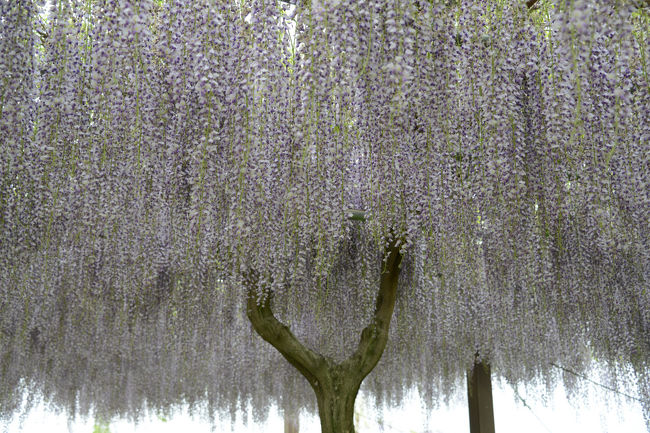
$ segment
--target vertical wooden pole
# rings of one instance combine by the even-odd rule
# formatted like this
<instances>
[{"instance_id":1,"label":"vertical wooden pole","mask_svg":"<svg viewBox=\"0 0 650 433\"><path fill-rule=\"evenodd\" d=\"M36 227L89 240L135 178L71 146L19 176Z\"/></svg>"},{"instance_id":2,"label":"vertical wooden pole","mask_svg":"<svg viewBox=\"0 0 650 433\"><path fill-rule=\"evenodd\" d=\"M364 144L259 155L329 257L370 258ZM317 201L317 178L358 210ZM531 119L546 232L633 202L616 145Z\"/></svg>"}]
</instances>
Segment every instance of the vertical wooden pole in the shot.
<instances>
[{"instance_id":1,"label":"vertical wooden pole","mask_svg":"<svg viewBox=\"0 0 650 433\"><path fill-rule=\"evenodd\" d=\"M476 362L472 370L467 372L468 400L470 423L470 433L495 433L490 367L489 364L482 362Z\"/></svg>"},{"instance_id":2,"label":"vertical wooden pole","mask_svg":"<svg viewBox=\"0 0 650 433\"><path fill-rule=\"evenodd\" d=\"M299 433L299 413L290 411L284 410L284 433Z\"/></svg>"}]
</instances>

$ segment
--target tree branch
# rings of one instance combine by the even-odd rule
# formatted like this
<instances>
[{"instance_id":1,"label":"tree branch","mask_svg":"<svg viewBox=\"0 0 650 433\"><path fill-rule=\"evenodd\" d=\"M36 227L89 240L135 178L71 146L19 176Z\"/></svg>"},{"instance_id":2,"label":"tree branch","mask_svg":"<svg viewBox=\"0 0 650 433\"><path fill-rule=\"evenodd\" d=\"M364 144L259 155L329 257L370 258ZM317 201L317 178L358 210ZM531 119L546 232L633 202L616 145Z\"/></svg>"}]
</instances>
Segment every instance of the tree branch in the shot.
<instances>
[{"instance_id":1,"label":"tree branch","mask_svg":"<svg viewBox=\"0 0 650 433\"><path fill-rule=\"evenodd\" d=\"M386 249L388 256L385 266L380 278L380 288L377 296L374 316L371 323L363 330L358 347L354 354L342 364L350 371L356 372L359 383L369 374L378 362L382 355L388 340L388 334L395 303L402 256L400 252L399 239L392 237Z\"/></svg>"},{"instance_id":2,"label":"tree branch","mask_svg":"<svg viewBox=\"0 0 650 433\"><path fill-rule=\"evenodd\" d=\"M258 274L250 272L243 276L247 287L247 315L255 330L263 339L275 347L283 357L306 377L318 395L321 384L331 383L334 366L328 359L304 346L287 327L274 316L271 307L273 292L260 286ZM335 370L347 372L343 375L351 379L351 389L357 388L379 361L387 344L389 328L395 304L402 257L398 238L392 237L386 248L387 257L381 275L373 319L369 325L362 331L360 341L354 354L338 366Z\"/></svg>"},{"instance_id":3,"label":"tree branch","mask_svg":"<svg viewBox=\"0 0 650 433\"><path fill-rule=\"evenodd\" d=\"M527 0L526 5L529 10L533 8L537 2L539 0Z\"/></svg>"},{"instance_id":4,"label":"tree branch","mask_svg":"<svg viewBox=\"0 0 650 433\"><path fill-rule=\"evenodd\" d=\"M366 219L366 215L365 211L357 209L353 209L351 208L346 210L346 214L349 220L358 221L365 221Z\"/></svg>"},{"instance_id":5,"label":"tree branch","mask_svg":"<svg viewBox=\"0 0 650 433\"><path fill-rule=\"evenodd\" d=\"M314 388L318 387L319 381L321 381L327 365L326 359L303 345L295 336L286 325L279 321L274 315L271 309L272 292L259 287L259 278L253 271L244 276L247 287L247 315L256 332L266 341L272 345L282 354L285 359L303 374ZM265 297L258 303L258 294Z\"/></svg>"}]
</instances>

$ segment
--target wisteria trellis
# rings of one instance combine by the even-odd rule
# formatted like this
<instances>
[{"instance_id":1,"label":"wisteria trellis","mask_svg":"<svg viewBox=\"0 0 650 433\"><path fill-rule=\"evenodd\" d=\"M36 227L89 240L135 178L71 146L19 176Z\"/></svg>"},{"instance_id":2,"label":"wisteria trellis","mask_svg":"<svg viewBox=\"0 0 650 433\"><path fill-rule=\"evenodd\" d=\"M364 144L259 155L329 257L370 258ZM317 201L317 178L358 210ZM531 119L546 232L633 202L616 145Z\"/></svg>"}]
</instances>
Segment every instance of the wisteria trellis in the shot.
<instances>
[{"instance_id":1,"label":"wisteria trellis","mask_svg":"<svg viewBox=\"0 0 650 433\"><path fill-rule=\"evenodd\" d=\"M361 331L371 319L387 241L399 238L403 262L388 344L382 360L363 386L380 399L398 401L404 389L414 385L431 403L453 392L477 353L513 385L558 380L552 363L585 372L597 358L613 385L632 388L644 401L649 423L650 402L650 97L648 73L648 11L643 2L575 0L540 2L488 1L313 1L296 5L264 1L96 0L0 0L0 416L9 416L19 410L23 397L40 394L71 413L138 416L144 407L165 410L180 402L207 409L209 414L251 406L262 419L270 402L316 408L310 389L278 355L252 332L246 317L247 276L255 275L261 306L272 292L274 312L305 345L338 362L354 352ZM350 208L365 210L364 223L346 217Z\"/></svg>"}]
</instances>

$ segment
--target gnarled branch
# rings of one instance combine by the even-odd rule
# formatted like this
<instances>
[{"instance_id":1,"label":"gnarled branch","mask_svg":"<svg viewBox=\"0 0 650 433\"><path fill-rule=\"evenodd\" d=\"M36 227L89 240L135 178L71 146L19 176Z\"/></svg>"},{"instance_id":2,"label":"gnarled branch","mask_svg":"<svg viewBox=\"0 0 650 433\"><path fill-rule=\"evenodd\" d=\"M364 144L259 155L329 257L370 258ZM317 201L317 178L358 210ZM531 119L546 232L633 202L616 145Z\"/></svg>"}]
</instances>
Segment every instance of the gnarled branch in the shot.
<instances>
[{"instance_id":1,"label":"gnarled branch","mask_svg":"<svg viewBox=\"0 0 650 433\"><path fill-rule=\"evenodd\" d=\"M252 271L243 277L247 286L247 315L255 330L263 339L272 345L296 368L306 377L317 393L321 384L332 382L333 368L338 371L345 371L346 376L355 384L350 388L357 388L379 361L387 344L389 328L395 304L402 256L400 252L399 239L393 237L386 248L387 258L380 279L380 285L372 321L362 332L359 344L353 355L337 367L331 361L303 345L287 327L274 316L271 307L273 292L260 287L259 277Z\"/></svg>"},{"instance_id":2,"label":"gnarled branch","mask_svg":"<svg viewBox=\"0 0 650 433\"><path fill-rule=\"evenodd\" d=\"M388 340L388 333L396 299L398 282L402 257L400 252L399 239L393 238L389 242L387 249L388 256L380 280L380 286L376 301L374 316L370 324L363 330L359 344L354 354L342 364L349 371L355 371L358 376L359 384L372 370L380 359Z\"/></svg>"},{"instance_id":3,"label":"gnarled branch","mask_svg":"<svg viewBox=\"0 0 650 433\"><path fill-rule=\"evenodd\" d=\"M326 370L327 362L325 358L303 345L295 336L286 325L279 321L274 315L271 308L272 292L259 287L259 277L252 272L245 275L245 281L247 285L247 315L256 332L266 341L272 345L282 354L285 359L303 374L315 389ZM259 299L260 294L263 298Z\"/></svg>"}]
</instances>

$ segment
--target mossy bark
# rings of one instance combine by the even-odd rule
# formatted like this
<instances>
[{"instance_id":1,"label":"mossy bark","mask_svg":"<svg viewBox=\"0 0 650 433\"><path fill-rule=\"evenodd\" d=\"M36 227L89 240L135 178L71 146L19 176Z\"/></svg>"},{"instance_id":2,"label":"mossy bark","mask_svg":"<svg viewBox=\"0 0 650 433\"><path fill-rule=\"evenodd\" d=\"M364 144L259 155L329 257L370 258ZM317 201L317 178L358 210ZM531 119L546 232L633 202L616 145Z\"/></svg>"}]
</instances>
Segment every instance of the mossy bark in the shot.
<instances>
[{"instance_id":1,"label":"mossy bark","mask_svg":"<svg viewBox=\"0 0 650 433\"><path fill-rule=\"evenodd\" d=\"M322 433L354 433L354 403L361 384L364 379L377 364L385 348L388 338L388 332L395 304L401 259L398 240L393 238L386 249L387 257L381 276L373 318L368 326L362 331L360 341L356 350L349 358L339 363L321 355L303 345L288 328L274 316L271 307L273 293L259 286L258 279L254 272L249 272L245 277L248 288L247 315L257 333L265 340L274 346L309 382L317 397Z\"/></svg>"}]
</instances>

